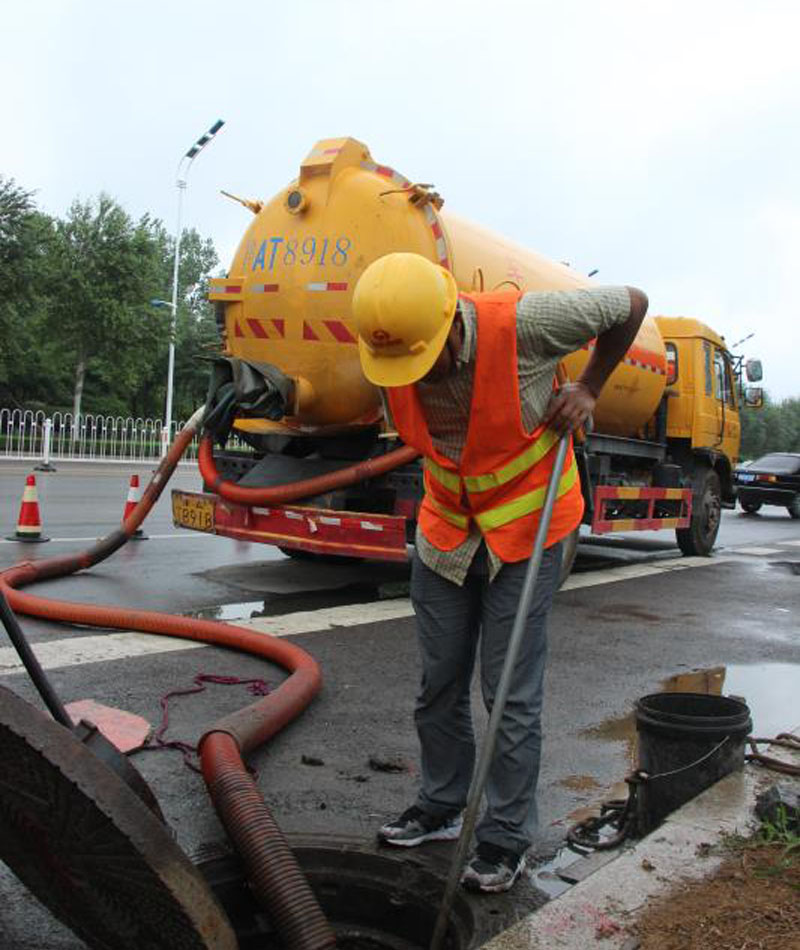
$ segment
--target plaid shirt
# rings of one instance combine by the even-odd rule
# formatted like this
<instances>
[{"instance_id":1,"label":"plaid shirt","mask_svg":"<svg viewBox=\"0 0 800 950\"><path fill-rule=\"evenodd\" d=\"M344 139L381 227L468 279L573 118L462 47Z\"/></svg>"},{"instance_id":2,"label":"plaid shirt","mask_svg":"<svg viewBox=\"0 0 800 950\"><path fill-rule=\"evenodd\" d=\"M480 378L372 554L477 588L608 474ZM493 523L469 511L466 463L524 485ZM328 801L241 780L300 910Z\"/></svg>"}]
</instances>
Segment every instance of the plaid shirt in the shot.
<instances>
[{"instance_id":1,"label":"plaid shirt","mask_svg":"<svg viewBox=\"0 0 800 950\"><path fill-rule=\"evenodd\" d=\"M534 292L521 297L517 307L517 350L520 399L524 428L529 433L538 426L551 397L554 374L560 359L581 347L599 334L625 321L630 314L630 298L626 287L603 287L563 292ZM466 441L473 387L477 334L477 317L470 301L461 300L464 334L455 372L438 383L418 383L417 388L434 447L458 464ZM423 563L447 579L461 586L482 540L482 536L473 519L467 540L452 551L441 551L431 544L417 528L415 547ZM494 578L503 562L489 549L488 556L490 580Z\"/></svg>"}]
</instances>

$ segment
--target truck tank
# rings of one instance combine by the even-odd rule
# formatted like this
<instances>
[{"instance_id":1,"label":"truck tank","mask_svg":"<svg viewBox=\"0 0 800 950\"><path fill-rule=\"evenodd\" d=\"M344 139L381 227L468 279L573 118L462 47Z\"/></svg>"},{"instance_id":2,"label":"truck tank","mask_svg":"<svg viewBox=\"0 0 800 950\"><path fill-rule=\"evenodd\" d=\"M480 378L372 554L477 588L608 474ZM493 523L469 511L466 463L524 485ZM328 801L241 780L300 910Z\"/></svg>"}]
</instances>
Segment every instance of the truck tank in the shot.
<instances>
[{"instance_id":1,"label":"truck tank","mask_svg":"<svg viewBox=\"0 0 800 950\"><path fill-rule=\"evenodd\" d=\"M243 201L255 215L236 252L227 277L211 281L210 299L224 305L225 353L231 357L274 365L295 382L295 401L291 413L280 422L258 419L239 419L236 426L254 433L322 434L376 424L382 414L379 394L361 372L351 307L352 294L359 276L372 261L389 252L401 250L418 253L452 270L460 290L564 290L593 286L590 278L440 209L443 201L428 185L414 184L387 166L376 164L365 146L350 137L318 141L301 165L299 177L267 202ZM595 430L614 435L635 436L655 413L667 382L664 343L654 320L647 317L625 359L612 374L596 406ZM589 358L591 344L563 361L568 379L576 379Z\"/></svg>"}]
</instances>

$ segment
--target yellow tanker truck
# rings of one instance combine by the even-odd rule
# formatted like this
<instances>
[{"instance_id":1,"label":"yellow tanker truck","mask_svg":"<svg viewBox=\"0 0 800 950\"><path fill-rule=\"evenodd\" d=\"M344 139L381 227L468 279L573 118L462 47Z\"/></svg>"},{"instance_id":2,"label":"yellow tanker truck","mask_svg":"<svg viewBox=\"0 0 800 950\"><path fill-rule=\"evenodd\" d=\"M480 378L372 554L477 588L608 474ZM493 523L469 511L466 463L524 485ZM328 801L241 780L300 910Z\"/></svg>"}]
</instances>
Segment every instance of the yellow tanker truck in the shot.
<instances>
[{"instance_id":1,"label":"yellow tanker truck","mask_svg":"<svg viewBox=\"0 0 800 950\"><path fill-rule=\"evenodd\" d=\"M254 213L226 277L213 280L209 297L215 302L222 343L206 414L218 448L207 438L199 453L204 492L172 492L175 524L230 537L272 544L294 557L352 557L405 560L423 487L419 463L384 425L380 393L362 375L351 308L354 285L369 263L390 251L414 251L451 270L461 291L568 289L592 285L588 277L441 210L443 201L430 185L412 183L389 167L375 163L366 147L351 137L318 141L301 165L299 176L268 202L237 199ZM587 522L593 533L672 528L684 554L708 555L716 540L722 508L734 506L732 471L739 453L742 359L731 356L721 336L696 319L648 316L625 358L612 375L597 404L593 430L578 450ZM575 379L589 358L590 345L563 360L563 376ZM748 361L748 380L760 380L759 361ZM224 447L232 430L237 448Z\"/></svg>"}]
</instances>

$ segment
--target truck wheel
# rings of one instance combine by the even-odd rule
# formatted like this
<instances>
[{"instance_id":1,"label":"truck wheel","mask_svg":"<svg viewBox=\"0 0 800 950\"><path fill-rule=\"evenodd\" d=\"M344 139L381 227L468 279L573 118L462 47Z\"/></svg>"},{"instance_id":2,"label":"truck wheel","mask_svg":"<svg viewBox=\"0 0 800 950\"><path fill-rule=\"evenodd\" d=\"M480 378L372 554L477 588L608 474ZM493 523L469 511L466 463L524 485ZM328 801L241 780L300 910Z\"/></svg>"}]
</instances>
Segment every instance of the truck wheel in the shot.
<instances>
[{"instance_id":1,"label":"truck wheel","mask_svg":"<svg viewBox=\"0 0 800 950\"><path fill-rule=\"evenodd\" d=\"M792 519L800 519L800 494L796 494L792 502L787 508L789 514Z\"/></svg>"},{"instance_id":2,"label":"truck wheel","mask_svg":"<svg viewBox=\"0 0 800 950\"><path fill-rule=\"evenodd\" d=\"M744 501L740 500L741 507L745 513L751 514L755 514L760 510L762 506L762 502L752 502Z\"/></svg>"},{"instance_id":3,"label":"truck wheel","mask_svg":"<svg viewBox=\"0 0 800 950\"><path fill-rule=\"evenodd\" d=\"M688 528L675 530L678 545L683 554L689 556L709 556L715 544L721 521L721 489L719 477L716 472L708 468L704 468L695 472L693 480L693 500L691 520Z\"/></svg>"},{"instance_id":4,"label":"truck wheel","mask_svg":"<svg viewBox=\"0 0 800 950\"><path fill-rule=\"evenodd\" d=\"M562 557L558 585L559 590L570 575L576 557L580 528L576 528L573 532L562 540Z\"/></svg>"}]
</instances>

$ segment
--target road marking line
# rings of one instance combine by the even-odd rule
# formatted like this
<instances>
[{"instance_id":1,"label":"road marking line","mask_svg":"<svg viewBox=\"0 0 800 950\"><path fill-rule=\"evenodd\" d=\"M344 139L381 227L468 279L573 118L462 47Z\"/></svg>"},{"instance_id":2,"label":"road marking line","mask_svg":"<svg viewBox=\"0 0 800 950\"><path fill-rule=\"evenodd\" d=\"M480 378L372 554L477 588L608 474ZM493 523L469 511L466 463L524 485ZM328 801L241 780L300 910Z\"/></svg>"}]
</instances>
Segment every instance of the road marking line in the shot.
<instances>
[{"instance_id":1,"label":"road marking line","mask_svg":"<svg viewBox=\"0 0 800 950\"><path fill-rule=\"evenodd\" d=\"M187 531L183 532L166 534L148 534L147 539L155 540L170 539L188 539L193 536L197 537L210 538L215 536L213 535ZM104 538L98 536L93 537L59 538L49 538L50 543L95 543ZM5 544L16 544L21 543L16 539L1 539L0 543Z\"/></svg>"},{"instance_id":2,"label":"road marking line","mask_svg":"<svg viewBox=\"0 0 800 950\"><path fill-rule=\"evenodd\" d=\"M84 664L131 658L153 654L199 648L206 645L178 638L129 632L80 637L33 643L32 648L43 669L56 669ZM23 672L24 668L14 648L0 648L0 674L7 675Z\"/></svg>"},{"instance_id":3,"label":"road marking line","mask_svg":"<svg viewBox=\"0 0 800 950\"><path fill-rule=\"evenodd\" d=\"M783 553L779 548L752 546L754 547L729 549L731 553L745 555L765 556Z\"/></svg>"},{"instance_id":4,"label":"road marking line","mask_svg":"<svg viewBox=\"0 0 800 950\"><path fill-rule=\"evenodd\" d=\"M787 540L789 541L785 541L779 542L782 544L796 546L800 546L800 540Z\"/></svg>"},{"instance_id":5,"label":"road marking line","mask_svg":"<svg viewBox=\"0 0 800 950\"><path fill-rule=\"evenodd\" d=\"M344 605L323 610L298 612L278 617L261 617L245 621L240 625L280 637L357 626L362 624L409 618L413 616L413 608L409 599L400 598L367 604Z\"/></svg>"},{"instance_id":6,"label":"road marking line","mask_svg":"<svg viewBox=\"0 0 800 950\"><path fill-rule=\"evenodd\" d=\"M138 633L131 631L36 642L32 647L42 667L47 670L67 668L83 664L122 660L204 647L208 644L172 637ZM370 623L413 618L413 608L408 598L398 598L367 604L343 605L322 610L304 611L279 616L230 621L231 626L238 626L279 637L338 630ZM725 555L712 558L686 557L658 564L636 565L623 565L592 574L574 575L568 579L562 590L578 589L692 568L713 566L734 559ZM14 648L0 648L0 675L12 675L25 672Z\"/></svg>"},{"instance_id":7,"label":"road marking line","mask_svg":"<svg viewBox=\"0 0 800 950\"><path fill-rule=\"evenodd\" d=\"M686 557L654 564L635 564L623 565L592 573L571 575L560 590L565 591L589 587L637 578L693 568L713 566L733 559L724 555L711 558L701 557Z\"/></svg>"}]
</instances>

